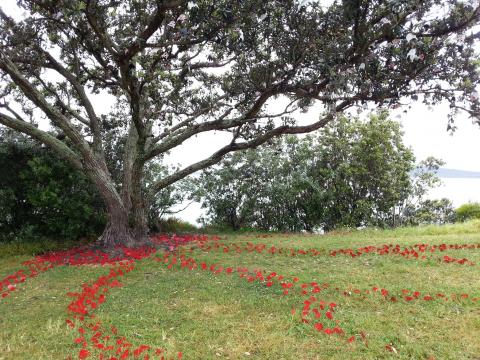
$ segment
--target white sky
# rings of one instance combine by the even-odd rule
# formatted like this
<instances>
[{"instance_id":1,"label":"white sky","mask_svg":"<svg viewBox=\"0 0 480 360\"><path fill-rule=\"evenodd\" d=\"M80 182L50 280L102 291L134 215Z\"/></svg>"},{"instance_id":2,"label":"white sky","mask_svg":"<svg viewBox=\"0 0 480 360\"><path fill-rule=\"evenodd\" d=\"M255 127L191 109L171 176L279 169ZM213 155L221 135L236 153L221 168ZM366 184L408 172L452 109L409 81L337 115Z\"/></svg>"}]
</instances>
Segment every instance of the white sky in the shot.
<instances>
[{"instance_id":1,"label":"white sky","mask_svg":"<svg viewBox=\"0 0 480 360\"><path fill-rule=\"evenodd\" d=\"M404 129L404 142L412 148L418 161L430 156L440 158L446 162L444 167L461 170L480 171L480 126L472 124L465 114L460 114L456 121L458 128L452 136L446 130L447 124L448 104L438 106L429 111L423 104L414 104L407 114L402 114L401 122ZM187 141L179 148L171 152L167 159L169 163L187 165L207 157L229 141L228 135L217 133L215 134L203 134ZM447 179L443 187L431 191L431 197L439 197L444 196L450 198L456 206L468 201L480 201L480 179ZM198 204L194 204L176 216L194 223L200 214L200 208ZM1 6L7 14L14 15L16 7L14 0L1 0ZM102 98L92 99L99 113L106 109L106 99ZM313 112L301 115L301 122L312 122L319 117ZM392 118L402 112L392 112Z\"/></svg>"}]
</instances>

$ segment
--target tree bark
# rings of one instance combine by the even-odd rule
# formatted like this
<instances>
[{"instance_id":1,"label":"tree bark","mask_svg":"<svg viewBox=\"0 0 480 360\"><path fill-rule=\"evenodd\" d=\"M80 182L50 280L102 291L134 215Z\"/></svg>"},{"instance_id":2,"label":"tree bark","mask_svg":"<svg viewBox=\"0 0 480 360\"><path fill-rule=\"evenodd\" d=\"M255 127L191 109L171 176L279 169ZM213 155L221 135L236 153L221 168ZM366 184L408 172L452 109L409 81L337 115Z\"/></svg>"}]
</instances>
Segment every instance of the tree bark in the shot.
<instances>
[{"instance_id":1,"label":"tree bark","mask_svg":"<svg viewBox=\"0 0 480 360\"><path fill-rule=\"evenodd\" d=\"M148 234L148 226L144 210L142 206L143 202L141 190L141 176L132 183L132 186L127 193L127 198L133 200L130 206L126 206L122 198L118 192L111 178L107 172L102 170L101 164L97 164L98 161L94 160L85 164L86 172L95 185L105 204L107 213L107 224L102 234L98 240L97 245L108 250L113 250L116 246L137 247L147 245L151 245Z\"/></svg>"},{"instance_id":2,"label":"tree bark","mask_svg":"<svg viewBox=\"0 0 480 360\"><path fill-rule=\"evenodd\" d=\"M146 207L146 200L142 191L143 185L144 168L145 164L141 157L143 153L145 145L145 139L139 136L138 131L134 124L131 124L125 146L123 159L124 163L122 185L121 198L128 215L128 222L132 235L136 240L136 244L145 244L149 243L149 232Z\"/></svg>"},{"instance_id":3,"label":"tree bark","mask_svg":"<svg viewBox=\"0 0 480 360\"><path fill-rule=\"evenodd\" d=\"M148 224L144 208L134 202L128 212L123 203L116 198L112 198L110 194L106 193L101 195L107 205L107 213L108 219L107 224L103 232L98 241L100 246L107 249L112 249L120 245L128 247L152 246L148 233ZM139 203L143 203L141 198Z\"/></svg>"},{"instance_id":4,"label":"tree bark","mask_svg":"<svg viewBox=\"0 0 480 360\"><path fill-rule=\"evenodd\" d=\"M149 236L148 237L149 232L147 216L147 200L143 191L143 175L144 169L143 164L137 162L133 168L132 177L132 187L130 197L131 201L130 216L130 221L134 237L139 241L148 242Z\"/></svg>"},{"instance_id":5,"label":"tree bark","mask_svg":"<svg viewBox=\"0 0 480 360\"><path fill-rule=\"evenodd\" d=\"M107 208L107 213L108 219L107 224L102 234L99 238L98 243L99 246L108 250L112 250L116 247L120 245L128 247L133 247L137 246L136 239L129 226L128 219L128 215L122 204L111 203Z\"/></svg>"}]
</instances>

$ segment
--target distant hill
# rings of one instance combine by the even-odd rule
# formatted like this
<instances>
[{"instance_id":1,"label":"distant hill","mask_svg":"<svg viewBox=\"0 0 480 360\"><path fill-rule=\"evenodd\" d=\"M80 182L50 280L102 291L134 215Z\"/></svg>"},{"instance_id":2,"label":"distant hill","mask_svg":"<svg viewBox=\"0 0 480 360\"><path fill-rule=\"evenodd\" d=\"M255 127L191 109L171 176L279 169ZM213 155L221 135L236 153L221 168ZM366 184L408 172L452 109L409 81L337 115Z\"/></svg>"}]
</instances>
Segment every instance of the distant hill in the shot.
<instances>
[{"instance_id":1,"label":"distant hill","mask_svg":"<svg viewBox=\"0 0 480 360\"><path fill-rule=\"evenodd\" d=\"M469 171L452 169L445 168L441 168L437 171L437 175L441 178L480 178L480 172Z\"/></svg>"}]
</instances>

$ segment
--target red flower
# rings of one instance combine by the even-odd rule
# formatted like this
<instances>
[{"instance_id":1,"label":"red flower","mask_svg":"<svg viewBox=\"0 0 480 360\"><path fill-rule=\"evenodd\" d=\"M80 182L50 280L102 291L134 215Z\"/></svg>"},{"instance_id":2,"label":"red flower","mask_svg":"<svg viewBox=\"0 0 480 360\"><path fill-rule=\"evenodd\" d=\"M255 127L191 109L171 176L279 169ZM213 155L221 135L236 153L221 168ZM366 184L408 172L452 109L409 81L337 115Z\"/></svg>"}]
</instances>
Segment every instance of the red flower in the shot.
<instances>
[{"instance_id":1,"label":"red flower","mask_svg":"<svg viewBox=\"0 0 480 360\"><path fill-rule=\"evenodd\" d=\"M81 349L79 353L79 359L86 359L89 355L89 351L85 349Z\"/></svg>"},{"instance_id":2,"label":"red flower","mask_svg":"<svg viewBox=\"0 0 480 360\"><path fill-rule=\"evenodd\" d=\"M119 281L115 279L115 280L112 281L109 285L109 287L113 288L114 287L121 287L122 285Z\"/></svg>"},{"instance_id":3,"label":"red flower","mask_svg":"<svg viewBox=\"0 0 480 360\"><path fill-rule=\"evenodd\" d=\"M324 331L325 334L330 335L334 333L334 331L330 328L326 328Z\"/></svg>"},{"instance_id":4,"label":"red flower","mask_svg":"<svg viewBox=\"0 0 480 360\"><path fill-rule=\"evenodd\" d=\"M314 326L317 331L321 331L323 328L323 324L321 323L315 323L315 324Z\"/></svg>"},{"instance_id":5,"label":"red flower","mask_svg":"<svg viewBox=\"0 0 480 360\"><path fill-rule=\"evenodd\" d=\"M134 356L138 356L143 352L150 349L150 347L146 345L141 345L136 349L134 351Z\"/></svg>"}]
</instances>

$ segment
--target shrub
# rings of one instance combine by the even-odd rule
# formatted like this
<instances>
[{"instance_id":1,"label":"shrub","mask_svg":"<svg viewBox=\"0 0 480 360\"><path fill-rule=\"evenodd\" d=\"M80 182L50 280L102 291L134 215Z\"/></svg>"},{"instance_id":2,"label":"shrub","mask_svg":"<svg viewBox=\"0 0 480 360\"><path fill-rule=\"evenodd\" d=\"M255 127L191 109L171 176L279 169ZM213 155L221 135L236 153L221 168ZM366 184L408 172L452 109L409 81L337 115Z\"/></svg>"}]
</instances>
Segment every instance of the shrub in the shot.
<instances>
[{"instance_id":1,"label":"shrub","mask_svg":"<svg viewBox=\"0 0 480 360\"><path fill-rule=\"evenodd\" d=\"M98 234L104 226L106 220L101 199L87 178L73 168L63 160L57 157L52 151L21 135L13 135L0 128L0 197L0 242L13 241L17 242L28 241L40 241L44 239L65 240L75 240L81 237L89 237Z\"/></svg>"},{"instance_id":2,"label":"shrub","mask_svg":"<svg viewBox=\"0 0 480 360\"><path fill-rule=\"evenodd\" d=\"M155 230L161 233L186 233L197 232L198 228L194 225L187 222L174 217L171 217L166 219L158 219L156 223Z\"/></svg>"},{"instance_id":3,"label":"shrub","mask_svg":"<svg viewBox=\"0 0 480 360\"><path fill-rule=\"evenodd\" d=\"M478 202L470 202L465 204L464 204L457 208L456 210L456 214L458 221L466 221L472 219L480 219L480 203Z\"/></svg>"}]
</instances>

